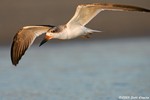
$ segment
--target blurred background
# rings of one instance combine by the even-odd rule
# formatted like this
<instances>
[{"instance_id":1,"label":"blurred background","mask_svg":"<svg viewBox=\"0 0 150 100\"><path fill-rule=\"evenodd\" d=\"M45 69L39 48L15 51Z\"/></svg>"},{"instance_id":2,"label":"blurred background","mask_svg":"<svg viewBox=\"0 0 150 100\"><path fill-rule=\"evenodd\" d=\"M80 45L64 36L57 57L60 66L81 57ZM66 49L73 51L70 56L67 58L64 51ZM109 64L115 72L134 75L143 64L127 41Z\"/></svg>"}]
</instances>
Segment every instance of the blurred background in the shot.
<instances>
[{"instance_id":1,"label":"blurred background","mask_svg":"<svg viewBox=\"0 0 150 100\"><path fill-rule=\"evenodd\" d=\"M63 0L14 0L1 0L0 3L0 100L123 100L122 96L132 96L150 98L150 60L150 13L130 12L119 12L105 11L96 16L87 26L92 29L101 30L101 33L94 33L90 39L85 39L79 38L65 41L55 40L51 40L39 48L38 46L43 37L43 36L37 38L31 47L22 58L17 67L15 67L11 64L10 51L12 40L14 36L23 26L34 25L58 25L67 23L73 15L78 4L101 2L105 3L109 2L122 4L133 5L150 9L150 0Z\"/></svg>"},{"instance_id":2,"label":"blurred background","mask_svg":"<svg viewBox=\"0 0 150 100\"><path fill-rule=\"evenodd\" d=\"M0 10L1 14L0 19L0 45L10 45L12 41L13 37L23 26L34 25L58 25L67 23L71 18L73 16L77 6L79 4L98 2L102 2L104 3L108 2L125 4L139 6L139 7L150 8L150 1L148 0L118 0L85 0L87 1L81 0L74 0L76 1L70 0L61 1L57 0L53 1L46 0L42 1L38 0L30 0L32 1L26 0L13 0L15 1L7 0L1 0L0 3ZM149 32L149 28L150 24L149 14L145 13L133 12L120 12L104 11L93 19L87 26L87 27L103 31L102 33L94 34L92 39L88 40L89 41L95 39L99 40L104 38L133 37L150 36ZM72 41L79 41L76 39Z\"/></svg>"}]
</instances>

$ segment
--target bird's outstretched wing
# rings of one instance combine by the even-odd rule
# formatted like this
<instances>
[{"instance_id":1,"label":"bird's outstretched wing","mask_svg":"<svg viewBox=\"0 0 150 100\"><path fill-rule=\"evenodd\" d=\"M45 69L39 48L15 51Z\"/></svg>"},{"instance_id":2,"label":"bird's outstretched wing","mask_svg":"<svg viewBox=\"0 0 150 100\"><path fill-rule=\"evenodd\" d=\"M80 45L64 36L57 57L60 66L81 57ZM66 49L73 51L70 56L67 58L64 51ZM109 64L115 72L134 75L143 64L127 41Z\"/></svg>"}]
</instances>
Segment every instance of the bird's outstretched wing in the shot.
<instances>
[{"instance_id":1,"label":"bird's outstretched wing","mask_svg":"<svg viewBox=\"0 0 150 100\"><path fill-rule=\"evenodd\" d=\"M71 20L67 23L68 27L70 25L74 25L76 24L85 26L83 25L85 25L92 19L100 12L106 10L121 11L133 11L146 12L150 12L150 10L148 9L143 8L134 6L126 5L117 4L107 3L97 3L93 4L88 4L78 5L78 6L74 15Z\"/></svg>"},{"instance_id":2,"label":"bird's outstretched wing","mask_svg":"<svg viewBox=\"0 0 150 100\"><path fill-rule=\"evenodd\" d=\"M46 26L28 26L24 27L17 33L16 34L13 39L13 42L11 48L11 60L13 64L13 65L17 65L19 61L26 51L32 44L36 37L37 37L42 34L47 32L47 31L53 27L54 26L48 26L44 25Z\"/></svg>"}]
</instances>

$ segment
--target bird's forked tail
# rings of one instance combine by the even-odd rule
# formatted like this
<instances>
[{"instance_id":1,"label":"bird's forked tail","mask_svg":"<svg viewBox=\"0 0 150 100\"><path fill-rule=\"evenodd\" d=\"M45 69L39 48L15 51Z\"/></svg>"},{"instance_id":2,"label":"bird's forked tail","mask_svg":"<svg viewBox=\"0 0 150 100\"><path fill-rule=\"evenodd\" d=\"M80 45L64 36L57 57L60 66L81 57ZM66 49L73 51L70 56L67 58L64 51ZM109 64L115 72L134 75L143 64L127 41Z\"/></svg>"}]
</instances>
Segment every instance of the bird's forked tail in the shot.
<instances>
[{"instance_id":1,"label":"bird's forked tail","mask_svg":"<svg viewBox=\"0 0 150 100\"><path fill-rule=\"evenodd\" d=\"M86 33L96 33L94 32L98 33L96 32L102 32L102 31L90 29L91 28L86 28Z\"/></svg>"}]
</instances>

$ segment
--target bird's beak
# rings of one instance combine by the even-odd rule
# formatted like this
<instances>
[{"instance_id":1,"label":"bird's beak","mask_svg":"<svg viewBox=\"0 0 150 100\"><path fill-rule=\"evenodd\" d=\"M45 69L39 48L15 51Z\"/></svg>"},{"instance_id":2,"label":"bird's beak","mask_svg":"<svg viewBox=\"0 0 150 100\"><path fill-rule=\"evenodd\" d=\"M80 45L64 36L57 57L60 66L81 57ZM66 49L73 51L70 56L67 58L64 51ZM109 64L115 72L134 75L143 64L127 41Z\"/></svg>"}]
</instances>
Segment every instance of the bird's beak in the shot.
<instances>
[{"instance_id":1,"label":"bird's beak","mask_svg":"<svg viewBox=\"0 0 150 100\"><path fill-rule=\"evenodd\" d=\"M45 35L44 39L42 41L39 46L43 45L45 43L49 40L52 39L52 36Z\"/></svg>"}]
</instances>

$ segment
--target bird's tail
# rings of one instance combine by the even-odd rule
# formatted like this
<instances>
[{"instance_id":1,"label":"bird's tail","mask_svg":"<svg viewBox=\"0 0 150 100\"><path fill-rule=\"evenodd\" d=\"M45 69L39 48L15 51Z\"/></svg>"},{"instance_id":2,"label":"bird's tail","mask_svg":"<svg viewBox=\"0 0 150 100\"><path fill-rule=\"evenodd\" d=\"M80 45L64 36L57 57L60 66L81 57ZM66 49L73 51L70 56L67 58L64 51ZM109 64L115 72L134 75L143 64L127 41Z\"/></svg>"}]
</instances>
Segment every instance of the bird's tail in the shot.
<instances>
[{"instance_id":1,"label":"bird's tail","mask_svg":"<svg viewBox=\"0 0 150 100\"><path fill-rule=\"evenodd\" d=\"M91 28L86 28L86 32L89 33L102 32L102 31L90 29Z\"/></svg>"}]
</instances>

